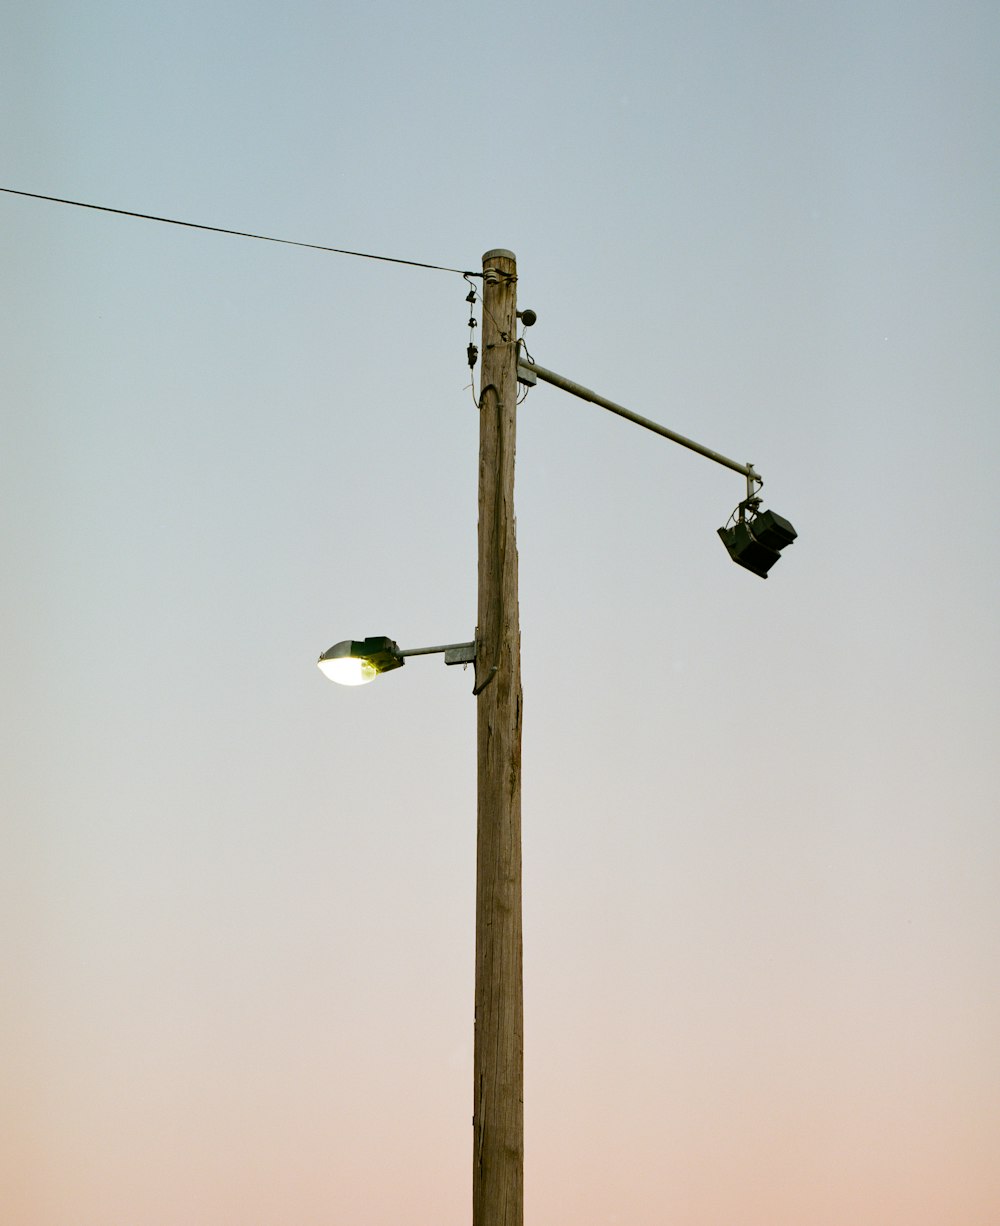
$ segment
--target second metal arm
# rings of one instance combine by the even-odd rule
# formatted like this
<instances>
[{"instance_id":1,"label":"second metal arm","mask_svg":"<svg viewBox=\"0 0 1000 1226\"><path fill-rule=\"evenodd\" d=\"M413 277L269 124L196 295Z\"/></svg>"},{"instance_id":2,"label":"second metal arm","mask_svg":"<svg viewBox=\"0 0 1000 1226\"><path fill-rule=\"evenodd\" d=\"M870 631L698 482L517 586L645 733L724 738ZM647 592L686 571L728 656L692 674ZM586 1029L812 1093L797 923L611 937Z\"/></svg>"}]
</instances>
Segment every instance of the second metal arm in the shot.
<instances>
[{"instance_id":1,"label":"second metal arm","mask_svg":"<svg viewBox=\"0 0 1000 1226\"><path fill-rule=\"evenodd\" d=\"M628 420L745 476L748 482L748 496L752 496L752 483L762 484L762 479L750 463L740 463L674 431L638 414L598 394L586 387L537 364L526 362L519 358L517 370L519 379L530 384L539 378L572 394L596 404Z\"/></svg>"}]
</instances>

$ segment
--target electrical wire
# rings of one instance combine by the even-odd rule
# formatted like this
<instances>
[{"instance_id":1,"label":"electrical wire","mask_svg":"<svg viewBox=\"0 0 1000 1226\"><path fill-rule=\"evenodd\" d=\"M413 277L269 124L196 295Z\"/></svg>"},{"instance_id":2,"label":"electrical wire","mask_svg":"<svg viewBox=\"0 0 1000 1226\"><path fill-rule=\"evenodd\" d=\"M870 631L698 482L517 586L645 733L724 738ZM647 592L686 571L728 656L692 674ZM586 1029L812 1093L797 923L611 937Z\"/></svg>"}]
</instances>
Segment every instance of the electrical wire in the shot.
<instances>
[{"instance_id":1,"label":"electrical wire","mask_svg":"<svg viewBox=\"0 0 1000 1226\"><path fill-rule=\"evenodd\" d=\"M474 276L482 277L482 273L410 260L287 239L154 215L8 188L0 186L0 192L33 199L58 203L140 219L153 221L211 232L247 238L331 253L351 256L384 262L389 262L418 268L455 273L466 278Z\"/></svg>"}]
</instances>

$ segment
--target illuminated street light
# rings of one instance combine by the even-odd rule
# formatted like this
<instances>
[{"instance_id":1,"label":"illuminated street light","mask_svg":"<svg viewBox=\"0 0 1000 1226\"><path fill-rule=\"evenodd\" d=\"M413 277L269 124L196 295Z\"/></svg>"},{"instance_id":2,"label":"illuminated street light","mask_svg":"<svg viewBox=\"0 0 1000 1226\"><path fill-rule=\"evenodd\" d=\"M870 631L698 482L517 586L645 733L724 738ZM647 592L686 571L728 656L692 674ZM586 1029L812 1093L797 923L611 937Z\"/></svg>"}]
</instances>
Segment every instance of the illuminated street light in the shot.
<instances>
[{"instance_id":1,"label":"illuminated street light","mask_svg":"<svg viewBox=\"0 0 1000 1226\"><path fill-rule=\"evenodd\" d=\"M362 641L346 640L335 644L319 657L318 666L327 678L341 685L354 686L365 684L374 680L379 674L403 666L404 660L396 643L387 637L369 637Z\"/></svg>"},{"instance_id":2,"label":"illuminated street light","mask_svg":"<svg viewBox=\"0 0 1000 1226\"><path fill-rule=\"evenodd\" d=\"M334 645L320 656L317 665L327 678L341 685L352 686L367 684L383 673L403 666L406 656L444 653L446 665L471 663L475 661L475 642L401 650L395 641L383 636L374 636L361 641L345 640Z\"/></svg>"}]
</instances>

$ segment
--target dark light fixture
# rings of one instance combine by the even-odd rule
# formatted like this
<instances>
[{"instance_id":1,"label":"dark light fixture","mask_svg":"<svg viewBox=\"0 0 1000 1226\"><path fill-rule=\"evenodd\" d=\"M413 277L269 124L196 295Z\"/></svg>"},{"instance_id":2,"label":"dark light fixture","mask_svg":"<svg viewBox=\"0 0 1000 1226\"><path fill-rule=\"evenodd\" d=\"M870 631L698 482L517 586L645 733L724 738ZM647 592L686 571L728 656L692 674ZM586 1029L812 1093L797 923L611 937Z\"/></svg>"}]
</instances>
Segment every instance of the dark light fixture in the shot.
<instances>
[{"instance_id":1,"label":"dark light fixture","mask_svg":"<svg viewBox=\"0 0 1000 1226\"><path fill-rule=\"evenodd\" d=\"M797 536L796 530L788 520L772 511L758 511L759 500L751 498L739 505L737 521L717 531L734 562L766 580L770 569L778 559L782 550L794 542Z\"/></svg>"}]
</instances>

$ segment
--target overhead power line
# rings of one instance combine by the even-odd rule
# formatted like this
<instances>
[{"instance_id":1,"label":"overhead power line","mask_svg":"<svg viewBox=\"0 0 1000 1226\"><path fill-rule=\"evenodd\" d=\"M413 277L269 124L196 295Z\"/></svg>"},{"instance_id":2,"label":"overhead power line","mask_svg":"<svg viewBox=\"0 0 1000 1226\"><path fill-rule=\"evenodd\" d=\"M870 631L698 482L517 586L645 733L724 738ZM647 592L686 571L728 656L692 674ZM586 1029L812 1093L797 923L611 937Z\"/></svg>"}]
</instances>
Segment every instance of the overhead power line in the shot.
<instances>
[{"instance_id":1,"label":"overhead power line","mask_svg":"<svg viewBox=\"0 0 1000 1226\"><path fill-rule=\"evenodd\" d=\"M137 212L14 189L0 187L0 191L9 194L57 203L140 219L153 221L216 233L242 237L325 252L458 274L462 276L481 276L481 273L428 263L293 240Z\"/></svg>"}]
</instances>

